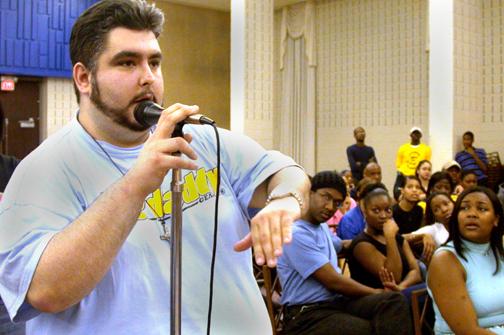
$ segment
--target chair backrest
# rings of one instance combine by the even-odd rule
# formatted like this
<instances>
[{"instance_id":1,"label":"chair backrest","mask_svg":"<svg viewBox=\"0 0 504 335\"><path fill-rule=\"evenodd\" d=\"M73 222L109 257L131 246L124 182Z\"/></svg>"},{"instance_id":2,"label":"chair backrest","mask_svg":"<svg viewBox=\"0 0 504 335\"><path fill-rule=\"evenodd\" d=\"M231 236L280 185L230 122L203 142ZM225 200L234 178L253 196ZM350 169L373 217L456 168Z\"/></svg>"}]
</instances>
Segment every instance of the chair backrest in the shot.
<instances>
[{"instance_id":1,"label":"chair backrest","mask_svg":"<svg viewBox=\"0 0 504 335\"><path fill-rule=\"evenodd\" d=\"M498 185L502 180L503 173L502 166L498 152L491 152L487 153L487 157L488 163L487 167L488 185L491 189L496 190Z\"/></svg>"},{"instance_id":2,"label":"chair backrest","mask_svg":"<svg viewBox=\"0 0 504 335\"><path fill-rule=\"evenodd\" d=\"M273 335L277 335L282 331L283 309L279 301L276 301L274 298L275 293L280 298L281 291L280 282L278 276L272 277L272 272L268 266L264 265L262 267L263 281L264 287L266 291L266 303L268 312L272 326L273 331Z\"/></svg>"},{"instance_id":3,"label":"chair backrest","mask_svg":"<svg viewBox=\"0 0 504 335\"><path fill-rule=\"evenodd\" d=\"M423 335L422 328L426 329L430 334L434 334L432 329L426 320L426 315L430 297L429 296L426 288L420 288L422 289L415 290L411 292L411 307L413 319L414 327L414 335ZM423 303L420 302L423 300Z\"/></svg>"}]
</instances>

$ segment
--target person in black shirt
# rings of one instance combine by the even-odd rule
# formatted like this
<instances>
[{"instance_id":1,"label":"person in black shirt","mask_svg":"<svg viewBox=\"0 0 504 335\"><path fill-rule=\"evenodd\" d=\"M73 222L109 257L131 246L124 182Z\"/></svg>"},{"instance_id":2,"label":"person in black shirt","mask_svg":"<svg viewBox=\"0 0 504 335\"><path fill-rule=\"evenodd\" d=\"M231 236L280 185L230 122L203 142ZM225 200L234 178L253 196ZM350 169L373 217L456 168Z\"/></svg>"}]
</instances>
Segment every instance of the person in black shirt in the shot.
<instances>
[{"instance_id":1,"label":"person in black shirt","mask_svg":"<svg viewBox=\"0 0 504 335\"><path fill-rule=\"evenodd\" d=\"M423 217L423 210L418 204L422 191L422 187L419 179L415 176L405 176L404 183L401 188L401 196L399 202L393 206L393 217L399 228L399 234L408 234L420 228Z\"/></svg>"},{"instance_id":2,"label":"person in black shirt","mask_svg":"<svg viewBox=\"0 0 504 335\"><path fill-rule=\"evenodd\" d=\"M398 233L399 229L392 217L391 198L386 190L379 188L368 193L363 199L363 211L366 222L365 230L354 239L350 247L349 265L351 278L370 287L381 288L385 285L381 277L383 272L391 276L391 282L395 283L392 290L403 290L421 281L420 270L407 241Z\"/></svg>"},{"instance_id":3,"label":"person in black shirt","mask_svg":"<svg viewBox=\"0 0 504 335\"><path fill-rule=\"evenodd\" d=\"M0 154L0 192L2 192L3 193L6 187L8 182L20 160L12 156L8 156L6 155Z\"/></svg>"},{"instance_id":4,"label":"person in black shirt","mask_svg":"<svg viewBox=\"0 0 504 335\"><path fill-rule=\"evenodd\" d=\"M354 129L354 136L356 143L348 147L346 151L348 160L354 180L356 183L363 178L363 173L364 169L368 163L373 162L377 162L374 150L371 146L368 146L364 144L366 134L364 129L362 127L358 127Z\"/></svg>"}]
</instances>

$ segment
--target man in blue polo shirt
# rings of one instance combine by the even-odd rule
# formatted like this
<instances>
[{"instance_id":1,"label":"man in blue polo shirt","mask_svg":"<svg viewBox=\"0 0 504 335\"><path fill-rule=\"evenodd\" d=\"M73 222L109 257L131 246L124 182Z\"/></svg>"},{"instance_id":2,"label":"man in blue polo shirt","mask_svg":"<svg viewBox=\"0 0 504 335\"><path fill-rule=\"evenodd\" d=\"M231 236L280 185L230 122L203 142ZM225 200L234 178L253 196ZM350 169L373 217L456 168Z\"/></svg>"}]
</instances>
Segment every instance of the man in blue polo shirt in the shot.
<instances>
[{"instance_id":1,"label":"man in blue polo shirt","mask_svg":"<svg viewBox=\"0 0 504 335\"><path fill-rule=\"evenodd\" d=\"M294 223L292 230L293 238L292 242L284 247L284 252L278 261L278 273L283 290L282 303L285 307L284 321L286 334L308 334L312 335L323 334L411 334L411 322L408 304L403 296L396 292L386 292L363 285L342 274L337 262L337 256L326 221L341 205L346 195L346 184L337 173L330 171L322 171L313 176L308 211Z\"/></svg>"},{"instance_id":2,"label":"man in blue polo shirt","mask_svg":"<svg viewBox=\"0 0 504 335\"><path fill-rule=\"evenodd\" d=\"M470 131L466 131L463 135L463 143L464 149L456 154L455 159L460 165L463 171L469 170L473 170L477 175L478 185L486 186L488 180L487 171L487 166L488 162L485 150L481 148L476 148L473 146L474 138L474 134Z\"/></svg>"}]
</instances>

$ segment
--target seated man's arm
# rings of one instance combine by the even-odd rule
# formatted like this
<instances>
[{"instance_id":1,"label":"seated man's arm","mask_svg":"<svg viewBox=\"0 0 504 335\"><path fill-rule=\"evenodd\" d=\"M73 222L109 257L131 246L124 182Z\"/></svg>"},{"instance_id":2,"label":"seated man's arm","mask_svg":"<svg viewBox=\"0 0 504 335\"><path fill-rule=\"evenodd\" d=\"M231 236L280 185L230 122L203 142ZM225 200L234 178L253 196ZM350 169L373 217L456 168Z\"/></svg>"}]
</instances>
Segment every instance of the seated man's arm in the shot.
<instances>
[{"instance_id":1,"label":"seated man's arm","mask_svg":"<svg viewBox=\"0 0 504 335\"><path fill-rule=\"evenodd\" d=\"M372 288L364 285L348 277L346 277L340 274L332 267L330 263L327 263L313 273L313 277L325 286L328 290L342 294L346 296L354 296L356 297L379 293L383 292L383 290L377 289Z\"/></svg>"},{"instance_id":2,"label":"seated man's arm","mask_svg":"<svg viewBox=\"0 0 504 335\"><path fill-rule=\"evenodd\" d=\"M343 242L341 238L340 238L336 235L331 235L332 242L334 247L336 251L336 253L339 253L343 248Z\"/></svg>"}]
</instances>

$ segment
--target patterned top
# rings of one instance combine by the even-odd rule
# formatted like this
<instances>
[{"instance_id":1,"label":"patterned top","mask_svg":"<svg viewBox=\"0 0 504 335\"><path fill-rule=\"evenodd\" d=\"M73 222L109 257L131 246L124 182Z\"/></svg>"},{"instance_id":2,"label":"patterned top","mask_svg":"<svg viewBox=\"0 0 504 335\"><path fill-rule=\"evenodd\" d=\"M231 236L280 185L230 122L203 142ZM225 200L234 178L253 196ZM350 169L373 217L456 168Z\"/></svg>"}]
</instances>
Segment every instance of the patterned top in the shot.
<instances>
[{"instance_id":1,"label":"patterned top","mask_svg":"<svg viewBox=\"0 0 504 335\"><path fill-rule=\"evenodd\" d=\"M477 164L475 159L471 154L464 150L456 153L455 159L460 165L463 170L474 170L477 176L478 181L488 178L487 177ZM488 165L488 162L485 150L481 148L475 148L475 151L479 159L486 165Z\"/></svg>"}]
</instances>

